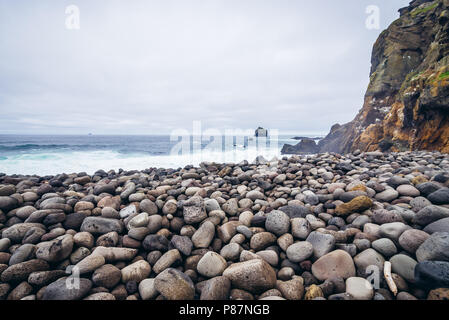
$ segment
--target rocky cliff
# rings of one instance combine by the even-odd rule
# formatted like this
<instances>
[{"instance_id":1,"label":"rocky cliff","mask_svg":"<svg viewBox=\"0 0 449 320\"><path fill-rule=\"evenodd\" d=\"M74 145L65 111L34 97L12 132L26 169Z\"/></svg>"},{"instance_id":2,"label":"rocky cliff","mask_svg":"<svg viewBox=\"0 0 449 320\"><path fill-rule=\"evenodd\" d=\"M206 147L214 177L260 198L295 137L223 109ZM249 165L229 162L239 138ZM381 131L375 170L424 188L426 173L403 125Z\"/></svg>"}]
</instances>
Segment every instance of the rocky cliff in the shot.
<instances>
[{"instance_id":1,"label":"rocky cliff","mask_svg":"<svg viewBox=\"0 0 449 320\"><path fill-rule=\"evenodd\" d=\"M388 29L381 33L373 48L370 81L364 100L364 105L352 122L343 125L335 124L327 137L319 142L318 147L319 152L330 152L345 153L356 150L367 151L374 151L379 149L383 151L434 150L449 153L449 0L414 0L408 7L400 9L400 18L392 23ZM299 145L296 151L301 152Z\"/></svg>"}]
</instances>

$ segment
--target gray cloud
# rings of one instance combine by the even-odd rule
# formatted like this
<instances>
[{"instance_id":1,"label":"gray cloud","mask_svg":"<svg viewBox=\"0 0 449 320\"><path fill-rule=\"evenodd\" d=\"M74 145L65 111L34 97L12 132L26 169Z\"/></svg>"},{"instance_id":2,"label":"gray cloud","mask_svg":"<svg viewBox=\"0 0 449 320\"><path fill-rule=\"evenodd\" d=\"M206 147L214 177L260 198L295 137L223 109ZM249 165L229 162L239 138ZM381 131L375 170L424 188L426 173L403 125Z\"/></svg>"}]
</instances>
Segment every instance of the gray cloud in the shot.
<instances>
[{"instance_id":1,"label":"gray cloud","mask_svg":"<svg viewBox=\"0 0 449 320\"><path fill-rule=\"evenodd\" d=\"M365 29L366 5L378 5L381 9L381 27L385 29L398 15L396 10L408 4L407 0L380 0L376 1L354 0L336 1L266 0L132 0L13 1L0 0L0 133L59 133L138 134L167 133L176 127L191 128L192 121L202 121L203 127L228 128L252 128L259 125L291 132L325 133L333 123L350 121L361 106L368 81L371 49L381 30ZM81 13L81 29L73 32L65 28L65 7L70 4L78 5Z\"/></svg>"}]
</instances>

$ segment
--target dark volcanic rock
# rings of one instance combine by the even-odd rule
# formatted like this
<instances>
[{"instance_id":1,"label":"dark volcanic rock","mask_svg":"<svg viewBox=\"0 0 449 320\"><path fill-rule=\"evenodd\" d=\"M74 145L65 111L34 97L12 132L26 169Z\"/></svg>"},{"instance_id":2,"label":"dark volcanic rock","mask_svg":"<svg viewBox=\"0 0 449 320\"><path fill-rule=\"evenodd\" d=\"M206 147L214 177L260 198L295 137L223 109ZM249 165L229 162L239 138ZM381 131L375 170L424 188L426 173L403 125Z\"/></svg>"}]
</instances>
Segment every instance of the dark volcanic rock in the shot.
<instances>
[{"instance_id":1,"label":"dark volcanic rock","mask_svg":"<svg viewBox=\"0 0 449 320\"><path fill-rule=\"evenodd\" d=\"M449 188L442 188L430 194L427 198L434 204L438 205L449 204Z\"/></svg>"},{"instance_id":2,"label":"dark volcanic rock","mask_svg":"<svg viewBox=\"0 0 449 320\"><path fill-rule=\"evenodd\" d=\"M278 209L281 211L282 211L288 215L291 219L298 218L304 218L309 214L311 214L311 210L306 207L297 205L287 205L289 206L285 206Z\"/></svg>"},{"instance_id":3,"label":"dark volcanic rock","mask_svg":"<svg viewBox=\"0 0 449 320\"><path fill-rule=\"evenodd\" d=\"M449 288L449 262L433 261L423 261L425 262L418 263L415 268L415 280L417 285L421 287L429 289L438 288Z\"/></svg>"}]
</instances>

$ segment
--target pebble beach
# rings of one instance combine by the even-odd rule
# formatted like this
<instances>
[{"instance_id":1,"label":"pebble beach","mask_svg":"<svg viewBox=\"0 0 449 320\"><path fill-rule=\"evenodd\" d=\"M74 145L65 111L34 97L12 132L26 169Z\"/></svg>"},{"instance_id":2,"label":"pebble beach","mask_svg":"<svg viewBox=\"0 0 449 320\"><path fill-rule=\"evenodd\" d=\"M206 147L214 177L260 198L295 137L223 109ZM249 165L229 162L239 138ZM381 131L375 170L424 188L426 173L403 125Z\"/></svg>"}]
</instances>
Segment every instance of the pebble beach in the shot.
<instances>
[{"instance_id":1,"label":"pebble beach","mask_svg":"<svg viewBox=\"0 0 449 320\"><path fill-rule=\"evenodd\" d=\"M449 293L449 155L436 152L364 153L358 151L345 155L329 153L268 159L260 157L251 162L225 163L202 162L198 167L188 166L181 169L150 168L142 171L98 171L91 175L84 173L43 176L0 175L0 300L328 300L448 300Z\"/></svg>"}]
</instances>

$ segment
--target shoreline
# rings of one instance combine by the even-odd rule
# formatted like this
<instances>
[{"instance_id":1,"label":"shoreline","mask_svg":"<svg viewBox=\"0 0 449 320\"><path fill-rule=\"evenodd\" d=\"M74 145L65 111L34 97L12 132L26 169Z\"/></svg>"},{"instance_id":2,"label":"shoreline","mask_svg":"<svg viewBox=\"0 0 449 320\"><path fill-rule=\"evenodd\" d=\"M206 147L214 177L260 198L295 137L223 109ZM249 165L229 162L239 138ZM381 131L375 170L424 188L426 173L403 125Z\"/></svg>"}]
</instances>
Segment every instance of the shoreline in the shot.
<instances>
[{"instance_id":1,"label":"shoreline","mask_svg":"<svg viewBox=\"0 0 449 320\"><path fill-rule=\"evenodd\" d=\"M256 162L226 163L204 163L197 167L189 166L179 169L150 168L145 170L97 172L91 176L82 173L45 176L0 175L0 299L51 300L127 300L173 299L225 300L229 299L348 300L432 299L447 296L449 259L449 203L449 155L437 152L416 151L400 153L382 153L322 154L284 156L273 163L259 157ZM79 288L74 290L67 287L67 280L78 280ZM371 270L377 270L378 281L370 285ZM383 277L389 261L392 268L390 277Z\"/></svg>"}]
</instances>

